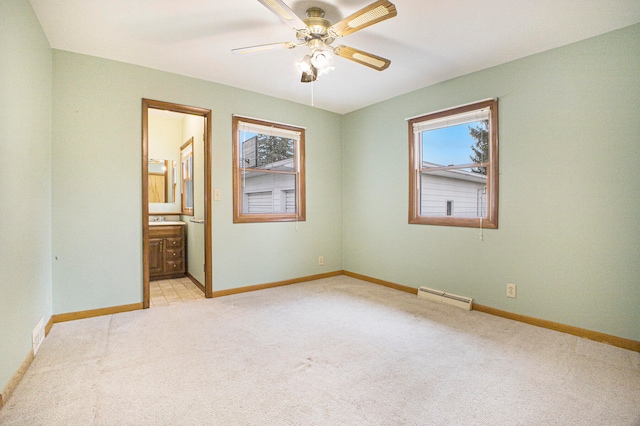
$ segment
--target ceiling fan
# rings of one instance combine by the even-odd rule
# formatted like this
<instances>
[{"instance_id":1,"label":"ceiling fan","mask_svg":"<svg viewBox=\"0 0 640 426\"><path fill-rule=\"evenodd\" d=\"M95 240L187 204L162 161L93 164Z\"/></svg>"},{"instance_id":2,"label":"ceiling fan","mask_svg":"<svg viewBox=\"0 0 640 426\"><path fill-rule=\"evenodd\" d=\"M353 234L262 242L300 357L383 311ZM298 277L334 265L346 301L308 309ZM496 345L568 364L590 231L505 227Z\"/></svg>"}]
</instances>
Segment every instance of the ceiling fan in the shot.
<instances>
[{"instance_id":1,"label":"ceiling fan","mask_svg":"<svg viewBox=\"0 0 640 426\"><path fill-rule=\"evenodd\" d=\"M325 11L318 7L307 8L305 20L300 18L281 0L257 0L295 30L298 42L283 42L233 49L233 54L244 55L284 49L291 49L305 45L310 48L310 54L306 55L298 64L302 74L301 82L314 82L317 78L319 72L329 67L332 59L329 50L336 55L377 70L382 71L389 67L391 61L376 55L350 47L342 45L332 46L335 40L374 24L396 16L397 12L394 4L387 0L378 0L338 22L334 24L324 19Z\"/></svg>"}]
</instances>

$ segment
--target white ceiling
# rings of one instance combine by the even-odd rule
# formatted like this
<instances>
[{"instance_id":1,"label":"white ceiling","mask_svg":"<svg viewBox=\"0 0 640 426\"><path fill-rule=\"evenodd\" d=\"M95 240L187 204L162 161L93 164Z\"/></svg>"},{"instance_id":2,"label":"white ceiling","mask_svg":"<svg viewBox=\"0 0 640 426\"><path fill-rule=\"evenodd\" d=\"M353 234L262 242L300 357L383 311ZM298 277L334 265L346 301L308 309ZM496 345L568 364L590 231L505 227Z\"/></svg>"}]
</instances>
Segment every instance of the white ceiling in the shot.
<instances>
[{"instance_id":1,"label":"white ceiling","mask_svg":"<svg viewBox=\"0 0 640 426\"><path fill-rule=\"evenodd\" d=\"M300 73L294 63L309 52L306 47L245 56L233 56L230 49L276 42L296 41L294 32L269 10L256 0L31 0L32 5L53 48L76 52L171 72L224 84L304 104L339 113L346 113L433 84L640 22L640 0L392 0L398 10L398 16L345 37L335 44L344 44L390 59L392 63L387 70L379 72L339 57L334 58L334 69L313 84L300 83ZM320 6L327 12L325 18L334 23L369 4L374 0L345 0L311 1L284 0L303 19L307 7Z\"/></svg>"}]
</instances>

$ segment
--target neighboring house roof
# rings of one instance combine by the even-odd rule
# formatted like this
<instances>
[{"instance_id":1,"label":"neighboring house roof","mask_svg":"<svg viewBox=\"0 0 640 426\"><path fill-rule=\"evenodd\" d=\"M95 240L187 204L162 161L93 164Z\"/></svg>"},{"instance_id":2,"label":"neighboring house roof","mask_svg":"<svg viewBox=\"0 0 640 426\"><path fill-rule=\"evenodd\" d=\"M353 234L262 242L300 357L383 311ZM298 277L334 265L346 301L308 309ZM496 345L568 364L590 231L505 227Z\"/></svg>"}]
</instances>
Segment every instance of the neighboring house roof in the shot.
<instances>
[{"instance_id":1,"label":"neighboring house roof","mask_svg":"<svg viewBox=\"0 0 640 426\"><path fill-rule=\"evenodd\" d=\"M432 175L444 177L454 179L474 182L479 183L486 183L487 176L482 174L473 172L463 169L447 169L445 170L423 171L422 174L427 175ZM447 167L447 166L434 163L423 162L423 168L427 169L434 168Z\"/></svg>"}]
</instances>

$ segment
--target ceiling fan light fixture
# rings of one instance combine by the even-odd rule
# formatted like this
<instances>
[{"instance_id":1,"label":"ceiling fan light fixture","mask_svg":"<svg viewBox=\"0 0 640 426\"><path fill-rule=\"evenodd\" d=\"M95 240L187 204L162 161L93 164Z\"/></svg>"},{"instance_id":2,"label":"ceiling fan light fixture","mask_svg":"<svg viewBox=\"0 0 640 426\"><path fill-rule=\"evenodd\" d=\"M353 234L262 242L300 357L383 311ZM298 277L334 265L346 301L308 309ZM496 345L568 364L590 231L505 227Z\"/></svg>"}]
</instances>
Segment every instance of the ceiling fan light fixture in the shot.
<instances>
[{"instance_id":1,"label":"ceiling fan light fixture","mask_svg":"<svg viewBox=\"0 0 640 426\"><path fill-rule=\"evenodd\" d=\"M309 7L306 11L306 18L302 19L282 0L257 0L295 30L297 43L289 42L284 42L233 49L232 52L237 55L245 55L283 49L291 49L301 46L308 46L309 52L296 65L302 73L301 82L314 82L322 75L334 69L332 65L333 54L379 71L383 71L390 66L391 61L382 57L343 45L333 46L335 40L387 19L395 17L397 13L395 5L388 0L376 0L372 3L334 24L325 19L325 11L320 7Z\"/></svg>"},{"instance_id":2,"label":"ceiling fan light fixture","mask_svg":"<svg viewBox=\"0 0 640 426\"><path fill-rule=\"evenodd\" d=\"M301 82L306 83L313 82L317 80L318 76L318 70L314 67L312 66L310 70L307 72L302 72L301 81Z\"/></svg>"},{"instance_id":3,"label":"ceiling fan light fixture","mask_svg":"<svg viewBox=\"0 0 640 426\"><path fill-rule=\"evenodd\" d=\"M311 73L302 73L301 80L301 82L306 83L310 83L316 81L317 78L316 75L315 75Z\"/></svg>"},{"instance_id":4,"label":"ceiling fan light fixture","mask_svg":"<svg viewBox=\"0 0 640 426\"><path fill-rule=\"evenodd\" d=\"M306 55L302 60L296 63L299 69L304 73L309 73L312 69L314 67L312 64L311 56L310 55Z\"/></svg>"},{"instance_id":5,"label":"ceiling fan light fixture","mask_svg":"<svg viewBox=\"0 0 640 426\"><path fill-rule=\"evenodd\" d=\"M318 49L314 51L310 59L311 63L315 68L319 69L323 69L328 67L331 65L332 59L331 55L325 50Z\"/></svg>"}]
</instances>

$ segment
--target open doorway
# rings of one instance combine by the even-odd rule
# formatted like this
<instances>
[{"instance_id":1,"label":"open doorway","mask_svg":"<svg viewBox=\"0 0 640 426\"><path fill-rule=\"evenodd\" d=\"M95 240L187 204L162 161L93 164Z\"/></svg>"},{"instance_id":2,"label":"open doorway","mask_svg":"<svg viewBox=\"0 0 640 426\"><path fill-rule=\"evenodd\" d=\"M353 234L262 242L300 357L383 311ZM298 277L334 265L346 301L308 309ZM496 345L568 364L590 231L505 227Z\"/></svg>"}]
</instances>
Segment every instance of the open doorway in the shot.
<instances>
[{"instance_id":1,"label":"open doorway","mask_svg":"<svg viewBox=\"0 0 640 426\"><path fill-rule=\"evenodd\" d=\"M150 279L187 277L199 286L206 297L212 297L211 228L211 110L195 107L142 98L142 193L143 249L143 308L149 308L151 299Z\"/></svg>"}]
</instances>

